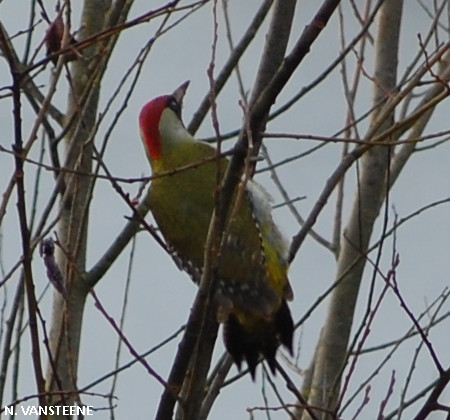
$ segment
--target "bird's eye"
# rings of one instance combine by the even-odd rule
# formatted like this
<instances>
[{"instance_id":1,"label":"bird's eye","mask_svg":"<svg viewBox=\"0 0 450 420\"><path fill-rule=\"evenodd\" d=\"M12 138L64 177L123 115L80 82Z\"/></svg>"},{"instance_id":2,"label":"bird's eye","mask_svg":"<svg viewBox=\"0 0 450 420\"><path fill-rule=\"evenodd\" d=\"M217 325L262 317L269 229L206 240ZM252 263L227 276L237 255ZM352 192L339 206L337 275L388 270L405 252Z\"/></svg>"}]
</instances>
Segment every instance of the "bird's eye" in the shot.
<instances>
[{"instance_id":1,"label":"bird's eye","mask_svg":"<svg viewBox=\"0 0 450 420\"><path fill-rule=\"evenodd\" d=\"M175 97L171 96L168 100L167 105L171 110L173 110L178 117L181 118L181 107Z\"/></svg>"}]
</instances>

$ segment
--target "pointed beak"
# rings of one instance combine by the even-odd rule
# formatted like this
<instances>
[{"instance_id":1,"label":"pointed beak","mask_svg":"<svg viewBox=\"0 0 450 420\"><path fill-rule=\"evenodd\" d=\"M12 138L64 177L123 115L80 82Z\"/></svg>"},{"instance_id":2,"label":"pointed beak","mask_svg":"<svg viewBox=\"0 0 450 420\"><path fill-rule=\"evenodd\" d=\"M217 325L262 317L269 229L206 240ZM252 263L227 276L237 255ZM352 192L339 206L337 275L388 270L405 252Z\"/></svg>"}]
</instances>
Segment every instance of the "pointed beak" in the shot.
<instances>
[{"instance_id":1,"label":"pointed beak","mask_svg":"<svg viewBox=\"0 0 450 420\"><path fill-rule=\"evenodd\" d=\"M172 94L180 105L182 104L184 96L189 85L190 81L186 81L173 92L173 94Z\"/></svg>"}]
</instances>

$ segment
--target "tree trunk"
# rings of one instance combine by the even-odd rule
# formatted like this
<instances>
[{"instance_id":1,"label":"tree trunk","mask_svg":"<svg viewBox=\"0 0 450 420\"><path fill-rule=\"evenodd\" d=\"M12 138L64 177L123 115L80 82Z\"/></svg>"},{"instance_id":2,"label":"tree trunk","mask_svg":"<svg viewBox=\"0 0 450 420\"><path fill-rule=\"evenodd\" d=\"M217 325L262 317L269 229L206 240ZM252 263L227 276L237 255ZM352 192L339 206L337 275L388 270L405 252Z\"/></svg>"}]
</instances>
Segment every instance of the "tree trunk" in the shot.
<instances>
[{"instance_id":1,"label":"tree trunk","mask_svg":"<svg viewBox=\"0 0 450 420\"><path fill-rule=\"evenodd\" d=\"M326 322L319 341L314 361L312 383L309 392L309 405L335 411L338 400L341 378L348 356L347 352L356 303L364 269L373 227L387 193L387 177L390 160L391 148L381 144L368 150L361 160L360 177L351 215L344 232L340 249L336 278L339 283L332 295ZM394 0L386 0L380 10L375 47L375 84L374 105L385 101L396 88L396 78L399 30L402 11L402 1ZM393 123L393 113L379 124L377 116L381 113L374 113L366 140L370 141L371 137L388 129ZM321 419L333 418L324 411L317 411L316 416ZM301 418L310 419L308 413L304 412Z\"/></svg>"},{"instance_id":2,"label":"tree trunk","mask_svg":"<svg viewBox=\"0 0 450 420\"><path fill-rule=\"evenodd\" d=\"M98 43L94 43L82 51L82 57L74 62L71 68L71 88L68 100L67 120L70 125L66 139L66 157L64 168L74 172L68 172L65 177L65 190L61 205L61 214L58 226L58 235L62 250L59 254L58 262L64 276L68 297L67 302L56 292L55 296L50 337L50 344L53 361L48 365L47 385L48 391L66 391L72 394L54 397L52 401L66 404L80 401L77 392L77 380L78 358L83 313L85 302L89 289L85 284L83 276L86 268L86 255L87 233L93 178L82 174L92 174L93 138L100 90L99 49ZM102 0L87 0L84 4L82 19L82 27L79 38L83 40L101 31L104 27L106 15L111 2Z\"/></svg>"}]
</instances>

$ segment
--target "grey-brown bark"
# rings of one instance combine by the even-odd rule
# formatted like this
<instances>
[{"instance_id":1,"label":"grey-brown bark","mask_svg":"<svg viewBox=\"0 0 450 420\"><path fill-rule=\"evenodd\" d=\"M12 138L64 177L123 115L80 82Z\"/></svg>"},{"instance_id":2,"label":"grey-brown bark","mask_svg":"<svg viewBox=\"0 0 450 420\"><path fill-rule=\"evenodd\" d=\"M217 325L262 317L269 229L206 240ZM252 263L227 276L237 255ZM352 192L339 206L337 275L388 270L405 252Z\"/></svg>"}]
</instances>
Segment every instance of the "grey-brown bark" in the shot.
<instances>
[{"instance_id":1,"label":"grey-brown bark","mask_svg":"<svg viewBox=\"0 0 450 420\"><path fill-rule=\"evenodd\" d=\"M115 36L104 41L94 42L82 50L82 57L76 60L71 67L71 87L68 99L67 121L69 125L65 141L66 152L63 168L69 170L64 180L65 190L61 202L60 218L58 224L58 237L62 250L59 254L58 262L63 274L68 295L67 300L55 292L50 339L52 360L48 367L47 387L48 391L64 391L54 401L66 404L80 401L77 390L78 359L85 301L90 287L85 281L87 243L88 239L89 214L95 178L87 176L93 172L93 152L96 130L98 104L103 73L114 44ZM82 18L83 25L79 35L80 41L94 37L113 24L121 23L114 17L117 12L124 12L120 19L124 20L131 4L119 5L103 0L89 0L84 2ZM115 7L124 7L120 11Z\"/></svg>"},{"instance_id":2,"label":"grey-brown bark","mask_svg":"<svg viewBox=\"0 0 450 420\"><path fill-rule=\"evenodd\" d=\"M326 321L318 344L313 367L314 372L309 391L309 402L312 406L321 407L326 410L335 410L338 399L342 374L346 363L350 334L354 319L354 313L362 278L374 223L379 216L382 204L386 197L391 151L391 147L383 145L370 148L361 158L360 176L351 214L343 233L337 265L336 279L339 283L333 292ZM400 24L402 13L402 2L397 0L384 1L379 13L375 47L375 90L373 102L377 104L384 102L395 92ZM380 122L375 112L372 117L372 125L366 138L369 143L372 137L386 130L393 124L394 116L393 112ZM316 412L318 418L332 418L324 412ZM309 415L305 413L302 418L309 419Z\"/></svg>"}]
</instances>

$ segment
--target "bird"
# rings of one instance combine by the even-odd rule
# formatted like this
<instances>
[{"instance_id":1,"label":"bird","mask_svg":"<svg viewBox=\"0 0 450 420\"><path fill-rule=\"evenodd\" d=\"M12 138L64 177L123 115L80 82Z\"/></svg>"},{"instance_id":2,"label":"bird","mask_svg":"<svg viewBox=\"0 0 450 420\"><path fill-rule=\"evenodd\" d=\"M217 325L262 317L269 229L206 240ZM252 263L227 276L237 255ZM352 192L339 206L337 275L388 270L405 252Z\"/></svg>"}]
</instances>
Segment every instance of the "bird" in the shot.
<instances>
[{"instance_id":1,"label":"bird","mask_svg":"<svg viewBox=\"0 0 450 420\"><path fill-rule=\"evenodd\" d=\"M288 243L272 219L272 199L266 190L253 179L241 180L239 191L243 191L235 206L228 217L215 277L213 294L216 307L217 320L223 324L223 336L225 347L240 371L242 362L246 361L253 380L261 356L266 360L272 373L276 374L276 355L278 347L282 344L292 356L294 324L287 302L293 300L293 292L288 279ZM228 157L217 158L216 148L210 144L196 139L186 130L181 118L182 102L189 82L185 82L171 94L159 96L144 105L139 114L139 125L141 137L152 171L152 179L148 194L148 205L155 221L177 265L184 270L198 283L202 274L207 235L214 208L218 181L217 174L223 176L230 162Z\"/></svg>"},{"instance_id":2,"label":"bird","mask_svg":"<svg viewBox=\"0 0 450 420\"><path fill-rule=\"evenodd\" d=\"M64 30L65 28L63 19L60 12L53 22L50 23L48 28L46 32L44 40L47 48L46 55L53 63L56 67L58 60L59 55L55 54L61 50L64 34ZM80 57L81 57L81 53L76 50L74 46L77 42L76 38L69 33L69 45L73 47L71 50L64 53L64 58L65 62L73 61ZM58 7L57 9L58 13L59 11Z\"/></svg>"}]
</instances>

